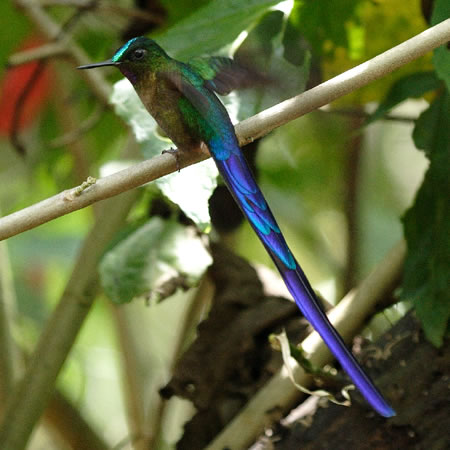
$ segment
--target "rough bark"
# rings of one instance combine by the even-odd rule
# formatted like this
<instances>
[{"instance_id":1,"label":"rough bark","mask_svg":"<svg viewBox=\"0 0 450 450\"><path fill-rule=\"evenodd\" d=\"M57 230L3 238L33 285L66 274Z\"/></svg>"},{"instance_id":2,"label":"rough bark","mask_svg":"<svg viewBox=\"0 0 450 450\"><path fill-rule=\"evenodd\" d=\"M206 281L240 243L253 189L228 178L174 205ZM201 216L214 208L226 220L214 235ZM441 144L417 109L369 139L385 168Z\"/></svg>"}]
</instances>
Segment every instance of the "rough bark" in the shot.
<instances>
[{"instance_id":1,"label":"rough bark","mask_svg":"<svg viewBox=\"0 0 450 450\"><path fill-rule=\"evenodd\" d=\"M409 314L398 323L381 339L377 342L377 347L368 348L365 352L366 356L366 366L377 366L369 370L380 389L390 398L397 412L397 417L386 420L367 410L360 396L351 395L361 401L361 405L355 404L349 409L330 404L325 408L318 408L310 417L304 417L288 428L280 427L270 441L266 438L260 441L261 448L274 448L278 450L290 450L295 449L310 450L331 449L335 450L362 449L402 449L433 450L448 449L450 440L450 398L449 381L450 353L447 340L441 349L437 349L425 340L419 324L413 314ZM386 385L395 386L395 391L386 392ZM373 358L367 359L371 352Z\"/></svg>"}]
</instances>

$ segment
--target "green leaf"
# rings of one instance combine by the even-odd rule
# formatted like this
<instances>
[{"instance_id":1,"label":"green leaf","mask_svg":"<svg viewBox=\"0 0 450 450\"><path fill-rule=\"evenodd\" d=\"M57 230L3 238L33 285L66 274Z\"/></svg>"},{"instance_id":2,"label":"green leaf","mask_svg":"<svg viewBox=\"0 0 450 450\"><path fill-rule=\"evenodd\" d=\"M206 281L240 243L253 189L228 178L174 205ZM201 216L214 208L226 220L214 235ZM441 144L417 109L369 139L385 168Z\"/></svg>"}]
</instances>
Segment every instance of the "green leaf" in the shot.
<instances>
[{"instance_id":1,"label":"green leaf","mask_svg":"<svg viewBox=\"0 0 450 450\"><path fill-rule=\"evenodd\" d=\"M250 57L255 63L256 69L261 68L273 82L263 86L234 92L227 98L222 99L232 112L237 111L236 119L241 120L249 117L286 99L294 96L304 91L309 75L310 61L309 52L305 52L301 64L294 65L285 58L285 49L282 40L284 31L283 27L284 13L277 10L266 13L248 35L235 54L235 58L241 58L245 61L246 57Z\"/></svg>"},{"instance_id":2,"label":"green leaf","mask_svg":"<svg viewBox=\"0 0 450 450\"><path fill-rule=\"evenodd\" d=\"M107 296L113 301L120 304L129 302L136 297L150 294L154 292L171 278L181 275L187 284L191 286L195 285L208 267L212 262L212 258L206 250L200 238L194 234L192 228L187 228L175 222L168 222L158 218L153 218L145 224L127 235L103 256L99 268L102 286Z\"/></svg>"},{"instance_id":3,"label":"green leaf","mask_svg":"<svg viewBox=\"0 0 450 450\"><path fill-rule=\"evenodd\" d=\"M437 89L441 83L432 70L427 72L419 72L408 75L395 82L390 89L384 100L380 104L373 114L367 119L366 124L372 123L376 120L381 119L390 109L409 98L418 98L422 96L427 92Z\"/></svg>"},{"instance_id":4,"label":"green leaf","mask_svg":"<svg viewBox=\"0 0 450 450\"><path fill-rule=\"evenodd\" d=\"M167 12L168 18L169 23L172 24L183 18L187 16L196 10L208 3L209 0L159 0L162 5Z\"/></svg>"},{"instance_id":5,"label":"green leaf","mask_svg":"<svg viewBox=\"0 0 450 450\"><path fill-rule=\"evenodd\" d=\"M156 184L166 197L179 206L189 218L191 218L202 231L208 231L210 224L209 205L208 201L217 184L217 179L218 171L213 159L208 160L185 168L179 172L171 174L156 180Z\"/></svg>"},{"instance_id":6,"label":"green leaf","mask_svg":"<svg viewBox=\"0 0 450 450\"><path fill-rule=\"evenodd\" d=\"M287 25L286 34L286 40L288 54L292 54L291 46L299 46L295 41L295 37L304 36L315 51L313 52L318 55L331 56L338 47L347 48L353 58L360 57L364 48L364 31L361 27L359 16L359 6L364 0L342 0L338 2L331 0L312 1L296 0Z\"/></svg>"},{"instance_id":7,"label":"green leaf","mask_svg":"<svg viewBox=\"0 0 450 450\"><path fill-rule=\"evenodd\" d=\"M447 45L443 45L434 50L433 55L433 63L439 78L445 81L448 90L450 93L450 51ZM450 16L450 2L447 0L436 0L430 24L435 25L449 18Z\"/></svg>"},{"instance_id":8,"label":"green leaf","mask_svg":"<svg viewBox=\"0 0 450 450\"><path fill-rule=\"evenodd\" d=\"M163 34L155 37L158 43L172 55L178 58L189 58L203 54L210 54L231 43L242 31L247 29L254 23L271 7L281 2L277 0L213 0L205 6L197 10L185 19L178 22Z\"/></svg>"},{"instance_id":9,"label":"green leaf","mask_svg":"<svg viewBox=\"0 0 450 450\"><path fill-rule=\"evenodd\" d=\"M417 194L414 205L407 211L403 219L405 236L408 246L408 255L405 263L402 298L413 301L417 314L421 321L427 338L436 346L441 346L450 315L450 235L449 231L450 217L450 179L448 175L450 164L450 95L445 93L434 101L426 111L418 118L413 134L414 141L417 147L424 150L430 162L424 181Z\"/></svg>"}]
</instances>

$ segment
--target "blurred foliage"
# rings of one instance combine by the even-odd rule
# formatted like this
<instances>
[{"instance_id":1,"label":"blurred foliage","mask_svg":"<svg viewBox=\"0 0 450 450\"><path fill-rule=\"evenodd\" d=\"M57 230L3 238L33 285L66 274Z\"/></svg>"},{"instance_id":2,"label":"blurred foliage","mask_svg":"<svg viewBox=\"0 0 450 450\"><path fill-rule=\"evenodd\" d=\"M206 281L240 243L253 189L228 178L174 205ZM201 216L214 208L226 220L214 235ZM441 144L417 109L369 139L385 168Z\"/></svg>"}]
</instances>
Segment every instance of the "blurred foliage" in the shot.
<instances>
[{"instance_id":1,"label":"blurred foliage","mask_svg":"<svg viewBox=\"0 0 450 450\"><path fill-rule=\"evenodd\" d=\"M445 81L448 90L450 90L450 54L448 46L441 46L433 52L433 63L435 67L436 73L439 78ZM439 23L444 20L448 19L450 16L450 4L444 0L436 0L431 19L431 24L434 25Z\"/></svg>"},{"instance_id":2,"label":"blurred foliage","mask_svg":"<svg viewBox=\"0 0 450 450\"><path fill-rule=\"evenodd\" d=\"M423 112L417 120L413 135L416 147L425 151L430 164L425 176L424 181L417 194L413 207L408 210L404 217L405 236L408 242L409 253L406 261L403 297L413 300L417 313L423 324L426 335L431 342L437 346L441 346L450 315L450 294L448 288L450 284L450 235L449 231L450 215L450 203L448 199L450 192L450 183L448 175L450 164L450 96L448 92L444 92L436 98L427 110Z\"/></svg>"},{"instance_id":3,"label":"blurred foliage","mask_svg":"<svg viewBox=\"0 0 450 450\"><path fill-rule=\"evenodd\" d=\"M204 247L199 237L192 235L192 231L175 222L165 221L155 216L146 223L128 235L105 254L99 268L104 290L110 299L119 304L129 302L135 297L140 296L150 299L155 293L165 297L161 290L169 278L183 277L183 284L179 285L186 289L195 285L212 261L211 257ZM168 293L173 296L173 291Z\"/></svg>"},{"instance_id":4,"label":"blurred foliage","mask_svg":"<svg viewBox=\"0 0 450 450\"><path fill-rule=\"evenodd\" d=\"M401 299L413 301L428 338L438 346L447 328L450 300L448 296L449 250L448 231L449 103L449 50L445 46L403 67L398 71L335 102L330 110L315 112L279 128L260 142L257 158L260 183L293 249L312 281L330 300L338 299L349 258L356 258L356 279L360 281L403 234L400 218L408 208L403 222L409 250ZM258 68L268 69L279 86L235 92L223 99L233 119L242 119L305 89L309 74L317 84L406 40L426 28L418 0L407 2L400 0L317 1L235 0L160 0L167 13L165 22L151 34L170 54L184 60L211 53L252 56ZM104 255L100 268L107 301L96 304L58 383L112 446L129 433L121 384L125 364L119 355L124 345L109 299L122 303L153 290L155 276L147 276L154 268L185 275L193 270L196 283L209 264L205 233L210 227L206 201L216 185L216 172L210 161L141 188L145 193L132 210L127 227ZM127 82L116 82L112 102L116 108L101 112L94 126L66 146L53 146L54 139L75 130L94 112L97 102L77 71L61 58L48 63L54 81L43 106L19 132L28 152L24 158L17 154L5 135L0 136L0 208L2 216L51 196L97 174L108 163L148 158L170 146L134 96ZM64 288L82 241L95 217L95 210L89 207L7 240L19 315L13 332L23 348L30 351ZM166 379L177 353L193 291L172 295L167 301L149 308L139 301L120 306L120 311L132 319L132 341L140 358L139 374L143 379L142 398L150 415L157 415L157 390ZM117 21L102 9L84 12L72 30L75 42L86 50L93 60L106 60L119 45ZM22 13L8 1L0 3L3 33L9 37L0 48L1 77L4 81L8 57L36 32ZM234 250L253 261L271 266L270 260L247 223L234 234ZM161 439L165 446L176 441L190 409L171 400ZM148 217L158 189L170 200L170 211L181 209L191 221L189 228L173 221L176 213L162 218ZM358 171L349 171L349 146L359 133L362 137ZM349 233L348 185L356 179L357 197L350 209L356 218L358 234ZM435 24L449 15L448 1L436 0L432 20ZM49 8L51 16L62 23L74 12L62 6ZM109 83L120 79L119 73L105 71ZM349 241L356 239L356 254L348 255ZM192 224L196 225L198 235L192 236ZM131 2L119 1L120 6L129 7Z\"/></svg>"}]
</instances>

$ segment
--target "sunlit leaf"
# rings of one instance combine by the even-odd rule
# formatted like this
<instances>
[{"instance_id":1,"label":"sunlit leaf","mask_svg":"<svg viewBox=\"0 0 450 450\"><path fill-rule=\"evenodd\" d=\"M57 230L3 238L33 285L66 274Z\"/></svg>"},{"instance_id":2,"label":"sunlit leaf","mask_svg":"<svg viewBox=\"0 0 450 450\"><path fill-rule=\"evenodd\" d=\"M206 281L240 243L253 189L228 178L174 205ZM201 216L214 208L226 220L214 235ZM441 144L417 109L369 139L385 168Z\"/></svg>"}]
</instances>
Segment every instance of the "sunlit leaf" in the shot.
<instances>
[{"instance_id":1,"label":"sunlit leaf","mask_svg":"<svg viewBox=\"0 0 450 450\"><path fill-rule=\"evenodd\" d=\"M250 0L246 1L236 0L213 0L205 6L197 10L185 19L177 23L162 35L155 37L159 44L168 50L172 56L180 58L188 58L200 55L204 53L210 54L229 44L244 30L253 24L268 8L277 4L280 0Z\"/></svg>"},{"instance_id":2,"label":"sunlit leaf","mask_svg":"<svg viewBox=\"0 0 450 450\"><path fill-rule=\"evenodd\" d=\"M328 49L335 50L327 52L327 57L321 60L321 72L325 81L377 55L423 31L426 27L420 7L420 2L406 2L402 0L391 0L387 1L362 1L353 10L353 15L348 23L355 24L349 28L346 22L340 22L341 26L347 29L347 45L338 44L339 39L329 38L324 45ZM399 79L408 74L432 69L430 55L426 55L400 68L390 75L367 85L336 101L335 105L363 104L371 101L379 102L390 88L394 79ZM338 16L345 13L338 10L345 10L342 2L330 2L327 9L323 11L324 16L316 33L333 21L339 22ZM355 48L360 46L359 51L355 53ZM357 59L353 59L357 53L360 55ZM309 3L319 4L322 2L304 2ZM357 27L357 33L352 27ZM357 41L364 38L364 42Z\"/></svg>"},{"instance_id":3,"label":"sunlit leaf","mask_svg":"<svg viewBox=\"0 0 450 450\"><path fill-rule=\"evenodd\" d=\"M349 49L354 53L357 52L356 57L360 57L364 46L363 33L360 22L358 7L362 0L344 0L337 2L330 0L323 0L319 2L315 1L296 1L288 22L287 29L288 36L292 37L296 34L305 37L314 50L316 54L332 56L337 47L343 47ZM295 45L293 38L289 45Z\"/></svg>"},{"instance_id":4,"label":"sunlit leaf","mask_svg":"<svg viewBox=\"0 0 450 450\"><path fill-rule=\"evenodd\" d=\"M179 205L186 215L192 219L201 230L206 231L210 225L210 219L208 205L208 200L217 184L217 179L218 171L212 159L190 166L183 169L179 172L171 174L157 180L157 185L161 190L170 200Z\"/></svg>"},{"instance_id":5,"label":"sunlit leaf","mask_svg":"<svg viewBox=\"0 0 450 450\"><path fill-rule=\"evenodd\" d=\"M242 120L286 99L299 94L304 91L309 74L310 57L309 52L305 52L301 63L294 65L285 58L285 44L282 40L284 31L283 22L285 18L283 12L277 10L266 13L260 21L248 35L236 52L235 57L244 59L248 56L255 61L256 70L262 69L270 81L265 85L232 93L231 98L235 100L236 104L232 110L237 110L237 119ZM225 98L224 101L226 105L229 100Z\"/></svg>"},{"instance_id":6,"label":"sunlit leaf","mask_svg":"<svg viewBox=\"0 0 450 450\"><path fill-rule=\"evenodd\" d=\"M100 264L100 269L101 282L105 292L111 300L117 303L126 303L139 296L149 297L171 278L182 276L189 286L195 285L203 274L206 269L212 262L212 258L206 250L200 238L193 233L193 229L187 228L175 222L167 222L160 218L155 217L142 226L130 233L105 254Z\"/></svg>"}]
</instances>

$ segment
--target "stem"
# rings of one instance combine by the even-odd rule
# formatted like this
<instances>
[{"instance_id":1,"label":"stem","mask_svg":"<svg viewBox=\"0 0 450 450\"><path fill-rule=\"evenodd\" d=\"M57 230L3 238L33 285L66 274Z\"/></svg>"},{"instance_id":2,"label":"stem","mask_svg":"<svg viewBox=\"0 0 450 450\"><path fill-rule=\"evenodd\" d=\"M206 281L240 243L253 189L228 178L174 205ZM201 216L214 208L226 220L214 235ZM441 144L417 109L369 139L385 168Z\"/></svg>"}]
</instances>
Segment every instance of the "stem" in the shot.
<instances>
[{"instance_id":1,"label":"stem","mask_svg":"<svg viewBox=\"0 0 450 450\"><path fill-rule=\"evenodd\" d=\"M312 89L272 107L236 125L236 133L242 146L284 124L318 108L375 80L383 77L405 64L423 55L450 40L450 18L440 23L376 57ZM61 216L141 185L178 170L177 164L173 157L166 154L148 160L99 180L92 188L75 198L70 198L70 191L62 193L0 219L0 241L40 225ZM181 168L203 160L208 157L205 153L189 152L180 163ZM100 89L95 80L90 79L91 85L104 102L107 97L105 88ZM83 71L84 74L99 73L95 71Z\"/></svg>"},{"instance_id":2,"label":"stem","mask_svg":"<svg viewBox=\"0 0 450 450\"><path fill-rule=\"evenodd\" d=\"M106 450L109 448L103 440L80 414L79 412L60 391L56 391L53 396L44 416L44 420L55 429L56 429L66 443L73 449L80 449L85 448L91 450Z\"/></svg>"},{"instance_id":3,"label":"stem","mask_svg":"<svg viewBox=\"0 0 450 450\"><path fill-rule=\"evenodd\" d=\"M8 67L12 67L43 59L53 58L59 56L64 55L66 51L66 47L63 43L59 42L55 42L53 43L45 44L39 47L21 51L9 57L8 62Z\"/></svg>"},{"instance_id":4,"label":"stem","mask_svg":"<svg viewBox=\"0 0 450 450\"><path fill-rule=\"evenodd\" d=\"M214 291L214 286L207 272L203 278L193 297L189 301L189 305L183 316L179 325L180 331L178 335L172 351L169 369L171 374L173 374L177 363L186 347L186 343L192 341L195 329L210 306ZM149 427L151 431L148 446L149 449L157 448L157 444L162 441L162 435L164 419L170 410L167 407L169 402L160 396L158 400L154 400L151 405Z\"/></svg>"},{"instance_id":5,"label":"stem","mask_svg":"<svg viewBox=\"0 0 450 450\"><path fill-rule=\"evenodd\" d=\"M346 157L346 174L345 179L347 182L344 205L347 227L347 258L343 280L343 284L344 292L348 292L355 285L357 272L357 255L359 244L359 235L358 218L359 214L358 201L358 189L361 154L363 136L360 130L364 122L363 118L353 117L350 122L351 126L349 151Z\"/></svg>"},{"instance_id":6,"label":"stem","mask_svg":"<svg viewBox=\"0 0 450 450\"><path fill-rule=\"evenodd\" d=\"M16 301L12 277L12 273L10 265L7 246L6 242L0 242L0 406L0 419L2 416L3 410L3 406L12 390L14 383L17 378L19 369L20 357L18 350L12 338L12 330Z\"/></svg>"},{"instance_id":7,"label":"stem","mask_svg":"<svg viewBox=\"0 0 450 450\"><path fill-rule=\"evenodd\" d=\"M147 442L149 438L146 428L146 416L144 408L144 388L142 378L138 375L142 374L141 366L139 363L139 352L133 337L133 332L134 325L130 316L124 309L112 304L108 301L110 304L110 309L115 320L115 326L119 343L122 362L121 366L124 388L124 393L127 410L127 419L130 432L130 436L134 437L132 446L136 450L144 450L148 447Z\"/></svg>"}]
</instances>

